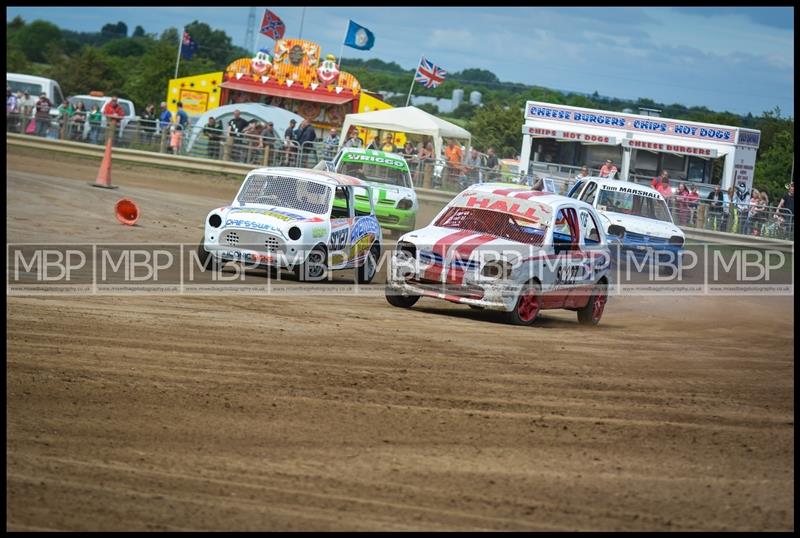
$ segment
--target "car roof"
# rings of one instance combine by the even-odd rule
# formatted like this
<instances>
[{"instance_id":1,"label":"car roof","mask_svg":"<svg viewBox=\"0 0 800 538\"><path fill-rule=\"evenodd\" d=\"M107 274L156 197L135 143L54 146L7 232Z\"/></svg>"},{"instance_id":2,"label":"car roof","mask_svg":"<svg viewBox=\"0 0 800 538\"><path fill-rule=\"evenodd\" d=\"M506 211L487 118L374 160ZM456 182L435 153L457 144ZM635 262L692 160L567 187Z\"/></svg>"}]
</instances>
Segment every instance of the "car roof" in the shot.
<instances>
[{"instance_id":1,"label":"car roof","mask_svg":"<svg viewBox=\"0 0 800 538\"><path fill-rule=\"evenodd\" d=\"M563 203L568 203L582 209L594 209L590 204L576 199L558 194L542 191L536 191L525 185L512 185L487 183L474 185L461 192L471 191L475 191L496 196L500 196L511 201L527 200L532 202L550 206L557 206ZM521 198L522 194L526 198Z\"/></svg>"},{"instance_id":2,"label":"car roof","mask_svg":"<svg viewBox=\"0 0 800 538\"><path fill-rule=\"evenodd\" d=\"M607 185L612 186L623 186L635 190L643 191L649 193L655 193L661 196L658 190L654 189L650 186L644 185L630 181L591 176L580 179L583 181L595 181L601 186Z\"/></svg>"},{"instance_id":3,"label":"car roof","mask_svg":"<svg viewBox=\"0 0 800 538\"><path fill-rule=\"evenodd\" d=\"M405 158L402 155L395 153L372 149L366 148L344 147L340 150L342 154L347 153L353 153L364 154L372 156L391 157L405 162Z\"/></svg>"},{"instance_id":4,"label":"car roof","mask_svg":"<svg viewBox=\"0 0 800 538\"><path fill-rule=\"evenodd\" d=\"M368 184L361 180L347 175L337 173L318 170L293 168L289 167L264 167L252 170L248 173L248 177L253 174L276 175L284 175L318 183L326 184L333 187L342 185L361 186L368 186Z\"/></svg>"}]
</instances>

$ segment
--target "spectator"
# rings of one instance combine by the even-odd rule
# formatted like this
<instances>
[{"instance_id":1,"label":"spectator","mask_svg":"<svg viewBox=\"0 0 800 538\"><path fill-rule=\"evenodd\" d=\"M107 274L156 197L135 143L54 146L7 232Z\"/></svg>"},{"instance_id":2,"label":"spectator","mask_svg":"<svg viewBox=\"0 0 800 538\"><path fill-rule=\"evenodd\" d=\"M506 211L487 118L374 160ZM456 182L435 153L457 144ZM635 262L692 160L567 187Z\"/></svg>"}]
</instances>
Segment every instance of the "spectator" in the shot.
<instances>
[{"instance_id":1,"label":"spectator","mask_svg":"<svg viewBox=\"0 0 800 538\"><path fill-rule=\"evenodd\" d=\"M116 94L112 94L111 100L103 107L103 113L106 117L109 131L109 136L114 136L117 132L118 127L122 119L125 115L124 109L118 104L118 98Z\"/></svg>"},{"instance_id":2,"label":"spectator","mask_svg":"<svg viewBox=\"0 0 800 538\"><path fill-rule=\"evenodd\" d=\"M600 170L599 176L605 178L615 178L618 170L614 164L612 159L607 159L603 165Z\"/></svg>"},{"instance_id":3,"label":"spectator","mask_svg":"<svg viewBox=\"0 0 800 538\"><path fill-rule=\"evenodd\" d=\"M50 129L50 114L49 112L52 106L52 102L47 97L46 93L42 92L39 99L35 104L36 132L37 136L45 137Z\"/></svg>"},{"instance_id":4,"label":"spectator","mask_svg":"<svg viewBox=\"0 0 800 538\"><path fill-rule=\"evenodd\" d=\"M242 161L243 157L243 148L244 144L243 131L248 125L248 121L241 117L241 112L237 109L233 113L233 118L228 123L228 136L232 137L232 153L231 157L233 161Z\"/></svg>"},{"instance_id":5,"label":"spectator","mask_svg":"<svg viewBox=\"0 0 800 538\"><path fill-rule=\"evenodd\" d=\"M698 189L696 185L692 185L689 192L686 196L688 208L690 213L689 221L693 226L697 226L696 220L696 215L697 209L699 205L699 194Z\"/></svg>"},{"instance_id":6,"label":"spectator","mask_svg":"<svg viewBox=\"0 0 800 538\"><path fill-rule=\"evenodd\" d=\"M296 143L297 141L295 133L296 120L291 119L287 128L284 133L284 138L286 149L284 156L284 164L288 166L293 166L297 150Z\"/></svg>"},{"instance_id":7,"label":"spectator","mask_svg":"<svg viewBox=\"0 0 800 538\"><path fill-rule=\"evenodd\" d=\"M657 190L659 189L659 187L664 177L668 178L670 176L669 175L666 169L662 170L660 175L653 178L651 182L651 187Z\"/></svg>"},{"instance_id":8,"label":"spectator","mask_svg":"<svg viewBox=\"0 0 800 538\"><path fill-rule=\"evenodd\" d=\"M209 117L207 125L203 129L203 134L207 136L208 138L207 152L208 158L216 160L220 158L220 145L223 135L221 126L214 117Z\"/></svg>"},{"instance_id":9,"label":"spectator","mask_svg":"<svg viewBox=\"0 0 800 538\"><path fill-rule=\"evenodd\" d=\"M297 162L299 166L307 166L307 163L313 152L314 154L314 159L316 162L316 152L314 149L314 143L316 140L316 132L309 119L304 119L299 128L295 133L296 138L299 145L302 158L301 162Z\"/></svg>"},{"instance_id":10,"label":"spectator","mask_svg":"<svg viewBox=\"0 0 800 538\"><path fill-rule=\"evenodd\" d=\"M21 123L20 130L23 132L27 132L28 127L33 121L36 101L27 90L23 92L23 97L18 100L18 107L21 119Z\"/></svg>"},{"instance_id":11,"label":"spectator","mask_svg":"<svg viewBox=\"0 0 800 538\"><path fill-rule=\"evenodd\" d=\"M332 160L335 156L340 140L338 132L335 128L331 128L328 133L324 140L325 146L325 159Z\"/></svg>"},{"instance_id":12,"label":"spectator","mask_svg":"<svg viewBox=\"0 0 800 538\"><path fill-rule=\"evenodd\" d=\"M58 137L69 138L69 131L71 119L74 112L74 107L68 98L61 103L57 109L59 122L59 130Z\"/></svg>"},{"instance_id":13,"label":"spectator","mask_svg":"<svg viewBox=\"0 0 800 538\"><path fill-rule=\"evenodd\" d=\"M159 132L166 132L166 129L171 122L172 124L172 113L168 110L166 102L161 102L160 106L159 123Z\"/></svg>"},{"instance_id":14,"label":"spectator","mask_svg":"<svg viewBox=\"0 0 800 538\"><path fill-rule=\"evenodd\" d=\"M273 122L266 122L261 134L262 144L262 148L269 148L269 155L268 159L270 163L274 163L276 155L274 152L278 147L279 141L279 137L275 131Z\"/></svg>"},{"instance_id":15,"label":"spectator","mask_svg":"<svg viewBox=\"0 0 800 538\"><path fill-rule=\"evenodd\" d=\"M689 203L689 191L685 183L679 183L676 195L676 208L678 216L678 221L681 226L686 225L688 221L689 209L688 205Z\"/></svg>"},{"instance_id":16,"label":"spectator","mask_svg":"<svg viewBox=\"0 0 800 538\"><path fill-rule=\"evenodd\" d=\"M488 176L486 179L489 181L493 181L497 179L500 167L499 161L492 146L487 149L486 167L488 170Z\"/></svg>"},{"instance_id":17,"label":"spectator","mask_svg":"<svg viewBox=\"0 0 800 538\"><path fill-rule=\"evenodd\" d=\"M97 144L102 122L102 114L98 105L94 104L88 116L89 122L89 129L88 138L90 143Z\"/></svg>"},{"instance_id":18,"label":"spectator","mask_svg":"<svg viewBox=\"0 0 800 538\"><path fill-rule=\"evenodd\" d=\"M178 101L177 103L176 122L181 125L181 130L184 131L188 128L188 117L187 113L183 109L183 105L181 101Z\"/></svg>"},{"instance_id":19,"label":"spectator","mask_svg":"<svg viewBox=\"0 0 800 538\"><path fill-rule=\"evenodd\" d=\"M757 236L762 234L763 227L765 222L765 215L767 208L762 194L757 190L755 188L751 194L751 200L749 214L749 220L750 224L749 229L750 233Z\"/></svg>"},{"instance_id":20,"label":"spectator","mask_svg":"<svg viewBox=\"0 0 800 538\"><path fill-rule=\"evenodd\" d=\"M733 197L732 199L734 215L734 225L733 232L738 232L740 227L743 231L746 227L746 222L749 210L749 194L745 181L740 181L736 186L733 192Z\"/></svg>"},{"instance_id":21,"label":"spectator","mask_svg":"<svg viewBox=\"0 0 800 538\"><path fill-rule=\"evenodd\" d=\"M670 180L668 174L662 174L661 180L656 189L664 198L671 209L673 206L673 192L670 184Z\"/></svg>"},{"instance_id":22,"label":"spectator","mask_svg":"<svg viewBox=\"0 0 800 538\"><path fill-rule=\"evenodd\" d=\"M140 117L141 130L143 137L143 141L148 144L151 143L157 128L157 120L155 110L155 105L151 103L146 106Z\"/></svg>"},{"instance_id":23,"label":"spectator","mask_svg":"<svg viewBox=\"0 0 800 538\"><path fill-rule=\"evenodd\" d=\"M183 129L182 125L179 122L170 126L170 149L174 155L179 155L182 149Z\"/></svg>"},{"instance_id":24,"label":"spectator","mask_svg":"<svg viewBox=\"0 0 800 538\"><path fill-rule=\"evenodd\" d=\"M381 147L382 151L394 153L397 148L393 142L393 138L392 134L387 133L384 138L383 144Z\"/></svg>"},{"instance_id":25,"label":"spectator","mask_svg":"<svg viewBox=\"0 0 800 538\"><path fill-rule=\"evenodd\" d=\"M757 213L756 206L760 199L760 194L757 189L753 188L750 193L746 216L742 229L742 234L749 235L753 232L754 226L754 219Z\"/></svg>"},{"instance_id":26,"label":"spectator","mask_svg":"<svg viewBox=\"0 0 800 538\"><path fill-rule=\"evenodd\" d=\"M7 131L12 132L16 132L19 121L19 111L18 98L12 91L11 87L7 87Z\"/></svg>"},{"instance_id":27,"label":"spectator","mask_svg":"<svg viewBox=\"0 0 800 538\"><path fill-rule=\"evenodd\" d=\"M707 199L709 202L709 213L708 224L712 230L716 230L720 225L723 212L723 208L724 196L722 191L720 185L715 185L714 190L708 195Z\"/></svg>"},{"instance_id":28,"label":"spectator","mask_svg":"<svg viewBox=\"0 0 800 538\"><path fill-rule=\"evenodd\" d=\"M788 214L793 217L794 211L794 186L792 182L785 185L787 192L781 199L776 209L775 215L782 217L787 215L787 211L780 211L783 210L788 210Z\"/></svg>"},{"instance_id":29,"label":"spectator","mask_svg":"<svg viewBox=\"0 0 800 538\"><path fill-rule=\"evenodd\" d=\"M417 154L417 149L410 140L405 143L402 153L406 159L413 159Z\"/></svg>"},{"instance_id":30,"label":"spectator","mask_svg":"<svg viewBox=\"0 0 800 538\"><path fill-rule=\"evenodd\" d=\"M351 127L351 128L343 145L343 147L362 147L362 140L358 136L358 132L355 127Z\"/></svg>"},{"instance_id":31,"label":"spectator","mask_svg":"<svg viewBox=\"0 0 800 538\"><path fill-rule=\"evenodd\" d=\"M380 149L380 147L377 136L374 136L371 141L367 147L367 149L378 150Z\"/></svg>"},{"instance_id":32,"label":"spectator","mask_svg":"<svg viewBox=\"0 0 800 538\"><path fill-rule=\"evenodd\" d=\"M589 170L587 166L582 166L579 171L578 174L576 174L575 178L576 182L581 181L589 177L590 177L590 175Z\"/></svg>"},{"instance_id":33,"label":"spectator","mask_svg":"<svg viewBox=\"0 0 800 538\"><path fill-rule=\"evenodd\" d=\"M73 140L80 140L84 138L84 130L88 116L84 102L79 100L76 104L75 109L70 124L70 138Z\"/></svg>"},{"instance_id":34,"label":"spectator","mask_svg":"<svg viewBox=\"0 0 800 538\"><path fill-rule=\"evenodd\" d=\"M262 133L265 126L266 125L253 118L248 124L242 132L243 135L250 149L248 162L253 163L258 163L261 155L262 155L263 145Z\"/></svg>"},{"instance_id":35,"label":"spectator","mask_svg":"<svg viewBox=\"0 0 800 538\"><path fill-rule=\"evenodd\" d=\"M481 170L483 163L482 157L476 148L472 147L465 157L463 162L464 166L464 171L461 188L465 188L469 185L483 182Z\"/></svg>"},{"instance_id":36,"label":"spectator","mask_svg":"<svg viewBox=\"0 0 800 538\"><path fill-rule=\"evenodd\" d=\"M445 177L445 183L448 179L461 177L461 164L463 160L463 152L461 148L454 139L450 139L447 146L444 151L447 164L447 169L448 173Z\"/></svg>"}]
</instances>

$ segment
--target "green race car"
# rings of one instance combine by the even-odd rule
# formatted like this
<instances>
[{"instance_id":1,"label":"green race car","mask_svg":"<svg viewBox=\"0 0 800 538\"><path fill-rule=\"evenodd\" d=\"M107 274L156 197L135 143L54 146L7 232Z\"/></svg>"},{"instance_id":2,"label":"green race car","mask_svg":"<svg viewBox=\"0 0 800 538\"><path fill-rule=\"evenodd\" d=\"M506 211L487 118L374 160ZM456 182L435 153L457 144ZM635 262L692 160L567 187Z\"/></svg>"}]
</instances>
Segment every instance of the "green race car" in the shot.
<instances>
[{"instance_id":1,"label":"green race car","mask_svg":"<svg viewBox=\"0 0 800 538\"><path fill-rule=\"evenodd\" d=\"M398 154L359 148L342 148L332 161L323 161L314 168L328 170L358 178L372 185L376 193L375 213L382 228L389 230L394 230L404 233L415 229L416 217L419 205L413 185L409 168L404 158ZM356 196L356 210L369 211L369 200Z\"/></svg>"}]
</instances>

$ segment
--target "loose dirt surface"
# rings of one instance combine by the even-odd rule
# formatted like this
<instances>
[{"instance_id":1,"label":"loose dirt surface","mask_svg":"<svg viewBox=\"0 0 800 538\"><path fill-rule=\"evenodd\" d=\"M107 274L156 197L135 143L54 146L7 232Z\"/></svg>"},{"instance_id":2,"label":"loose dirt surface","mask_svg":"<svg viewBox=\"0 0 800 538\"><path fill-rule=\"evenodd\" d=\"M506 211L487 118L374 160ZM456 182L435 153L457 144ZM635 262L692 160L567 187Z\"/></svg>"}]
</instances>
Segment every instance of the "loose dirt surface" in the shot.
<instances>
[{"instance_id":1,"label":"loose dirt surface","mask_svg":"<svg viewBox=\"0 0 800 538\"><path fill-rule=\"evenodd\" d=\"M533 328L505 326L497 315L423 298L411 311L391 307L379 296L328 296L321 293L308 296L159 295L7 297L7 530L227 529L251 530L794 530L793 297L612 297L600 325L590 330L577 325L574 312L546 312ZM117 192L91 188L99 162L9 149L7 153L7 242L198 242L206 212L231 200L239 183L195 174L116 166L111 173ZM139 227L123 227L114 220L112 205L122 196L133 198L143 209ZM427 207L419 223L426 222L436 209Z\"/></svg>"}]
</instances>

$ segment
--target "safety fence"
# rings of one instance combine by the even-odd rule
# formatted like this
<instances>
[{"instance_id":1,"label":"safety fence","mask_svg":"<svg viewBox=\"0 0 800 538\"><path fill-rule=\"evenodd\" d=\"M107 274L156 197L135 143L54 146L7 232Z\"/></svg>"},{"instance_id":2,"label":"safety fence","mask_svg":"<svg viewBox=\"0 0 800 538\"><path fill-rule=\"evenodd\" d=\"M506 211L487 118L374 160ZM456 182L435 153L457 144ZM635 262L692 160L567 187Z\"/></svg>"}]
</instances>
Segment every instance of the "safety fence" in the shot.
<instances>
[{"instance_id":1,"label":"safety fence","mask_svg":"<svg viewBox=\"0 0 800 538\"><path fill-rule=\"evenodd\" d=\"M250 126L239 134L232 134L223 127L205 126L201 128L190 124L184 131L169 125L161 126L157 120L140 120L117 125L102 119L79 115L40 118L11 113L7 115L7 132L102 145L112 136L116 147L260 166L314 167L319 161L333 159L339 146L323 141L307 142L303 144L260 131L261 126ZM473 155L461 163L412 155L404 155L409 166L414 187L456 193L475 183L495 182L527 185L531 188L566 194L574 183L580 167L565 165L533 162L527 175L523 175L515 168L489 167L487 154L478 153L477 158ZM794 214L786 209L755 204L739 204L702 198L690 201L675 195L668 199L674 222L681 227L790 240L794 238ZM599 175L599 169L589 169L589 175ZM644 178L634 178L639 183L645 183Z\"/></svg>"}]
</instances>

